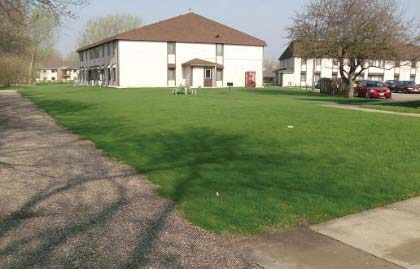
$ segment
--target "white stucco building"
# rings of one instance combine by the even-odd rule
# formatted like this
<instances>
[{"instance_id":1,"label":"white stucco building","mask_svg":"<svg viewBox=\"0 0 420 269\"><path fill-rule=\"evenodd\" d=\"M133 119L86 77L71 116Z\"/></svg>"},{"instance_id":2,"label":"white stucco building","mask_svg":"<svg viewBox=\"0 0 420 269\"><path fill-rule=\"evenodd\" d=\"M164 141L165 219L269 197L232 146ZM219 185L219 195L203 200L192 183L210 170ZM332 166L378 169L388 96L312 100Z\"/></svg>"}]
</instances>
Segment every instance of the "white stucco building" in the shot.
<instances>
[{"instance_id":1,"label":"white stucco building","mask_svg":"<svg viewBox=\"0 0 420 269\"><path fill-rule=\"evenodd\" d=\"M225 87L229 85L238 86L245 86L245 72L255 72L255 83L257 87L261 87L263 83L263 62L265 42L259 39L193 13L189 13L116 35L96 43L78 49L80 73L79 78L82 85L97 85L121 87L169 87L181 85L188 85L194 87Z\"/></svg>"},{"instance_id":2,"label":"white stucco building","mask_svg":"<svg viewBox=\"0 0 420 269\"><path fill-rule=\"evenodd\" d=\"M60 59L52 59L50 63L39 68L38 67L37 82L73 82L78 80L79 74L78 66L77 62L73 61L64 61Z\"/></svg>"},{"instance_id":3,"label":"white stucco building","mask_svg":"<svg viewBox=\"0 0 420 269\"><path fill-rule=\"evenodd\" d=\"M338 61L331 58L317 58L314 65L314 59L309 59L302 57L303 54L297 42L292 42L279 58L280 63L280 67L276 72L276 83L280 86L297 86L301 87L308 86L312 86L313 76L316 83L319 78L340 78L339 65ZM414 81L420 84L420 59L416 58L420 56L420 50L414 50L407 53L406 60L397 62L390 60L372 60L371 67L365 70L358 78L363 79L384 81L389 80Z\"/></svg>"}]
</instances>

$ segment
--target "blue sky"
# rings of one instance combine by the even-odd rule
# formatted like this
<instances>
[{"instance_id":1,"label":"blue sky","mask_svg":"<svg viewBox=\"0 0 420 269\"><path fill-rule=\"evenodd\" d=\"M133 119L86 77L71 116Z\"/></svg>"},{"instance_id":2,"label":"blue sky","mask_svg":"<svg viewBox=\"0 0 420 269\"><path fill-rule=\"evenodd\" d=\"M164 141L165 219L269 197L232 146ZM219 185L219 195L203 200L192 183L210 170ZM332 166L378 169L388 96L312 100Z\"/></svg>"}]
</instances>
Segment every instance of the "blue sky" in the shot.
<instances>
[{"instance_id":1,"label":"blue sky","mask_svg":"<svg viewBox=\"0 0 420 269\"><path fill-rule=\"evenodd\" d=\"M148 24L186 13L190 7L194 12L255 36L264 40L268 43L265 53L267 57L278 57L283 51L288 43L286 28L289 24L295 12L305 5L309 0L208 0L103 0L90 0L90 4L81 8L76 8L75 12L79 18L67 21L59 30L58 38L56 46L59 51L65 56L77 48L78 35L82 30L84 25L89 19L101 16L119 13L127 13L136 15L142 18L144 24ZM399 0L403 10L408 16L412 17L416 15L420 16L420 0Z\"/></svg>"}]
</instances>

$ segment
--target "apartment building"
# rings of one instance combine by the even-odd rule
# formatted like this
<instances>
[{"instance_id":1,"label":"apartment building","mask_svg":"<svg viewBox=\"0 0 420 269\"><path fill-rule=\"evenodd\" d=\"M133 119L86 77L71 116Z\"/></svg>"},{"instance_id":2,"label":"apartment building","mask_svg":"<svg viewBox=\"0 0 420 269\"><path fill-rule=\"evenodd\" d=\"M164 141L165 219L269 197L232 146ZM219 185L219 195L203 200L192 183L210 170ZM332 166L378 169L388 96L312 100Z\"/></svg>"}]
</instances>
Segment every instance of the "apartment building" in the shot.
<instances>
[{"instance_id":1,"label":"apartment building","mask_svg":"<svg viewBox=\"0 0 420 269\"><path fill-rule=\"evenodd\" d=\"M310 59L303 57L304 53L297 42L293 41L282 54L279 59L280 65L276 72L276 83L280 86L300 86L298 87L312 86L312 82L316 81L320 78L340 78L339 63L336 59L328 58L322 58ZM370 60L370 67L360 74L359 79L363 79L383 81L390 80L414 81L420 84L420 53L420 49L412 48L405 53L405 60L398 61L382 59L376 59Z\"/></svg>"},{"instance_id":2,"label":"apartment building","mask_svg":"<svg viewBox=\"0 0 420 269\"><path fill-rule=\"evenodd\" d=\"M80 73L79 78L82 85L96 85L120 87L168 87L181 85L188 85L194 87L212 87L245 86L245 76L247 72L255 72L255 85L260 88L263 84L263 59L265 43L264 41L194 13L189 13L110 37L106 39L78 49Z\"/></svg>"}]
</instances>

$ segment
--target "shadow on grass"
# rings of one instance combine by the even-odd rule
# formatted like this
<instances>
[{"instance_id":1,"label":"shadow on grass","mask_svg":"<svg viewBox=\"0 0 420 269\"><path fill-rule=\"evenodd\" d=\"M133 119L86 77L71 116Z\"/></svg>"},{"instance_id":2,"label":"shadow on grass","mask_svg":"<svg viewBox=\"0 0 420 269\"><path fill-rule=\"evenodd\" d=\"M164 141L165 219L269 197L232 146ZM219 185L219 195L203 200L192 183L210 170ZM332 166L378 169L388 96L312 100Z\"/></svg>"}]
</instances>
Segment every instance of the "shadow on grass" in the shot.
<instances>
[{"instance_id":1,"label":"shadow on grass","mask_svg":"<svg viewBox=\"0 0 420 269\"><path fill-rule=\"evenodd\" d=\"M274 141L249 141L247 136L217 129L192 127L179 130L148 133L130 130L122 119L110 119L108 114L93 118L81 118L77 121L61 122L71 130L94 141L98 147L103 149L110 155L126 162L150 176L152 180L162 186L159 192L179 204L192 222L216 232L230 231L235 232L259 232L265 228L283 224L299 225L306 217L323 210L317 207L323 199L345 203L353 200L358 190L335 185L330 179L314 180L301 168L301 164L315 163L322 158L324 164L341 162L337 156L320 156L316 154L303 154L296 151L297 142L271 144ZM45 158L51 158L50 166L58 170L62 162L72 162L72 169L83 167L82 172L73 177L58 178L52 173L47 176L53 179L42 191L26 196L23 204L11 214L2 218L0 222L0 241L7 242L0 249L0 260L8 260L8 267L77 267L81 264L87 267L109 267L114 266L124 268L143 267L159 264L163 267L170 265L174 267L182 266L181 258L173 251L167 253L157 246L160 236L166 232L167 223L174 209L173 202L167 202L163 205L157 205L149 193L128 194L136 189L127 184L130 174L113 175L100 161L91 161L76 154L60 155L66 152L54 144ZM57 100L37 100L37 104L55 116L92 111L94 106L80 102ZM110 204L102 204L103 196L94 196L95 190L87 187L100 181L101 185L110 184L110 192L115 190L115 196ZM84 193L92 200L81 210L74 210ZM188 240L189 228L184 226L179 229L177 238ZM18 121L22 128L28 128L32 121ZM168 242L175 249L185 246L178 242ZM43 136L56 135L55 131L44 130ZM193 235L188 245L194 248L195 240ZM22 167L16 165L12 168L23 172ZM113 240L109 245L103 245L109 238ZM39 209L41 204L47 204L48 208ZM156 212L151 217L143 212ZM27 154L33 154L34 149L28 149ZM135 214L127 216L127 209ZM129 257L122 259L121 252ZM127 243L134 237L134 244ZM260 151L261 147L272 151ZM58 213L55 207L62 208ZM5 165L3 169L12 169Z\"/></svg>"},{"instance_id":2,"label":"shadow on grass","mask_svg":"<svg viewBox=\"0 0 420 269\"><path fill-rule=\"evenodd\" d=\"M51 100L46 99L44 100L38 100L37 99L36 104L50 114L55 115L61 115L59 116L66 115L75 114L89 110L90 110L94 109L95 105L91 103L81 102L79 101L59 99Z\"/></svg>"},{"instance_id":3,"label":"shadow on grass","mask_svg":"<svg viewBox=\"0 0 420 269\"><path fill-rule=\"evenodd\" d=\"M420 100L415 100L417 101L413 101L395 102L389 102L378 104L377 105L391 107L411 108L416 108L420 110ZM377 104L372 104L372 106L374 106Z\"/></svg>"}]
</instances>

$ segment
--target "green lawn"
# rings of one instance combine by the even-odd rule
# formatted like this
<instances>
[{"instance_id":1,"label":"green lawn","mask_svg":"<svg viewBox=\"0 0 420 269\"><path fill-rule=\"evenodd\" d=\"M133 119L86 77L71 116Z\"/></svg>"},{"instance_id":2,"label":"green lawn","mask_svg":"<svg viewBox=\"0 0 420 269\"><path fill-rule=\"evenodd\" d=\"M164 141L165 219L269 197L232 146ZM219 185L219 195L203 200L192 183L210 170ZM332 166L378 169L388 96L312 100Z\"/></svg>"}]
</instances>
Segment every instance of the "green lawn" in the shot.
<instances>
[{"instance_id":1,"label":"green lawn","mask_svg":"<svg viewBox=\"0 0 420 269\"><path fill-rule=\"evenodd\" d=\"M418 101L412 101L387 103L375 105L363 105L363 107L381 110L391 111L409 113L419 113L420 115L420 100L416 100Z\"/></svg>"},{"instance_id":2,"label":"green lawn","mask_svg":"<svg viewBox=\"0 0 420 269\"><path fill-rule=\"evenodd\" d=\"M416 118L337 109L319 106L320 102L331 101L343 103L364 101L363 99L347 100L343 98L323 97L300 90L280 89L265 89L201 90L197 96L172 96L169 89L114 89L94 87L74 87L66 85L48 85L21 90L22 94L55 117L62 125L85 138L94 141L97 146L113 157L124 161L147 175L151 181L161 186L160 194L175 201L188 220L195 224L218 233L257 233L274 229L287 229L294 226L316 223L355 212L415 196L420 194L420 138L420 120Z\"/></svg>"}]
</instances>

